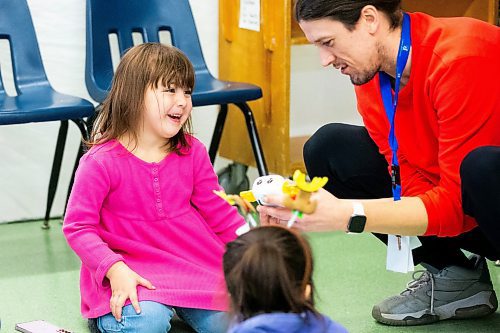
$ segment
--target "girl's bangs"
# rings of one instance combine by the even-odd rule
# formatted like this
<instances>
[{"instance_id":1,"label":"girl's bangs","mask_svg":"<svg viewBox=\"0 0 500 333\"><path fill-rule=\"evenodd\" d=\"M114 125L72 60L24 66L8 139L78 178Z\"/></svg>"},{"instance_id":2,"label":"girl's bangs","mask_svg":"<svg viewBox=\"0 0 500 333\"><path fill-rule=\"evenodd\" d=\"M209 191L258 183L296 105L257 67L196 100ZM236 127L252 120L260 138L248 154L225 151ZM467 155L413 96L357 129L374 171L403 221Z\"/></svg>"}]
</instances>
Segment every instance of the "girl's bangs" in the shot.
<instances>
[{"instance_id":1,"label":"girl's bangs","mask_svg":"<svg viewBox=\"0 0 500 333\"><path fill-rule=\"evenodd\" d=\"M192 90L194 86L194 71L192 66L189 62L189 60L185 59L178 54L171 57L167 57L162 60L157 69L153 75L156 76L152 80L156 86L161 83L165 87L172 85L177 87L188 88Z\"/></svg>"}]
</instances>

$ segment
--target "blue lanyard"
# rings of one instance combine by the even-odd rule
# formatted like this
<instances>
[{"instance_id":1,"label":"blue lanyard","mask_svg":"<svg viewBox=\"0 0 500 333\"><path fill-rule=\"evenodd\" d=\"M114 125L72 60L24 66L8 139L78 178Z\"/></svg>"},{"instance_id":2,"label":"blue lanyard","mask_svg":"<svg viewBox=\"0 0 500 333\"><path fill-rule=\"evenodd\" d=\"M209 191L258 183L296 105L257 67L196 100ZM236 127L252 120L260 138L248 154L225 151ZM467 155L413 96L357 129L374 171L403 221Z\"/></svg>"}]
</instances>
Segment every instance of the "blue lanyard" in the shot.
<instances>
[{"instance_id":1,"label":"blue lanyard","mask_svg":"<svg viewBox=\"0 0 500 333\"><path fill-rule=\"evenodd\" d=\"M390 123L389 142L392 153L391 170L392 189L394 200L396 201L401 199L401 186L399 164L397 156L398 144L395 134L395 117L398 100L398 96L401 78L409 56L411 45L410 22L409 14L403 13L403 18L401 38L396 65L396 73L394 95L393 99L390 80L390 76L384 72L379 72L380 89L381 89L382 98L386 114Z\"/></svg>"}]
</instances>

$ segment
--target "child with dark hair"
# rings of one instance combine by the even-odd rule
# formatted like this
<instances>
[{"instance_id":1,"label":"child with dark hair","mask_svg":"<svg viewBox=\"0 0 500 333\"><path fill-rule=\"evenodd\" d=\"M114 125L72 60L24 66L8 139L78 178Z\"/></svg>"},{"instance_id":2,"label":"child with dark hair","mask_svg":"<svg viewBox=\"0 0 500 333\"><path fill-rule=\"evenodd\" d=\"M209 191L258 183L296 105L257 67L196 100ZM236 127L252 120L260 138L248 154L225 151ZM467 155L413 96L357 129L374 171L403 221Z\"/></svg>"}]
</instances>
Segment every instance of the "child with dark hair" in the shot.
<instances>
[{"instance_id":1,"label":"child with dark hair","mask_svg":"<svg viewBox=\"0 0 500 333\"><path fill-rule=\"evenodd\" d=\"M231 300L232 310L235 315L234 323L228 333L261 332L340 333L347 332L345 328L319 313L314 306L313 283L312 279L313 263L310 245L300 234L284 227L274 226L268 226L253 229L227 244L223 260L224 273Z\"/></svg>"}]
</instances>

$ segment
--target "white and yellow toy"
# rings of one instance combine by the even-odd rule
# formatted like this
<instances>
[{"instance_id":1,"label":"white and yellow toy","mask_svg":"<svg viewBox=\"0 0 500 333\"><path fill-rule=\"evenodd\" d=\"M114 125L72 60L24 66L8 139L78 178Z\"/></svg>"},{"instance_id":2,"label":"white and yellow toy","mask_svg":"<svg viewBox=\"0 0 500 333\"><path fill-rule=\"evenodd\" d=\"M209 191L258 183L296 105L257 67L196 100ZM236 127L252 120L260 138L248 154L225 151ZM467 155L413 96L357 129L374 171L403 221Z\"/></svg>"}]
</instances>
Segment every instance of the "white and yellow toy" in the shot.
<instances>
[{"instance_id":1,"label":"white and yellow toy","mask_svg":"<svg viewBox=\"0 0 500 333\"><path fill-rule=\"evenodd\" d=\"M267 175L256 178L254 182L251 190L245 191L240 192L240 197L250 202L254 202L256 201L261 205L272 206L264 201L264 197L268 195L281 195L283 192L284 185L290 181L286 179L279 175Z\"/></svg>"},{"instance_id":2,"label":"white and yellow toy","mask_svg":"<svg viewBox=\"0 0 500 333\"><path fill-rule=\"evenodd\" d=\"M306 179L306 175L299 170L296 170L293 176L293 181L285 179L281 176L277 175L262 176L255 180L250 191L246 191L240 192L240 197L247 201L252 202L256 201L260 204L270 206L264 201L264 197L268 195L283 195L283 206L293 210L293 216L288 222L288 227L292 226L296 219L302 215L302 213L310 214L314 212L316 208L316 202L310 199L311 195L325 185L328 181L328 177L314 177L309 183Z\"/></svg>"}]
</instances>

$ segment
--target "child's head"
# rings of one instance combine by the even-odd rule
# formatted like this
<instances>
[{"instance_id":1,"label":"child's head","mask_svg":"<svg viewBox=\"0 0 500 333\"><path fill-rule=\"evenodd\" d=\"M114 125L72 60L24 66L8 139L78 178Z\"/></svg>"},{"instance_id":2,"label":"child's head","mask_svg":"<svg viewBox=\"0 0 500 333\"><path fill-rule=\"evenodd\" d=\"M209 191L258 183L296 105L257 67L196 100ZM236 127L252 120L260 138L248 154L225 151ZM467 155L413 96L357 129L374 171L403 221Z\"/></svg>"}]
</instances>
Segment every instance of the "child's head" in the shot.
<instances>
[{"instance_id":1,"label":"child's head","mask_svg":"<svg viewBox=\"0 0 500 333\"><path fill-rule=\"evenodd\" d=\"M158 43L145 43L131 48L125 53L118 66L113 78L111 89L96 120L90 142L92 144L105 142L111 139L117 139L126 135L136 144L141 132L151 130L157 132L166 139L165 143L169 150L178 151L182 147L188 146L185 135L191 133L190 113L192 108L191 95L194 85L194 70L192 64L184 54L176 48Z\"/></svg>"},{"instance_id":2,"label":"child's head","mask_svg":"<svg viewBox=\"0 0 500 333\"><path fill-rule=\"evenodd\" d=\"M282 312L300 313L307 310L317 313L314 308L312 275L313 263L310 245L300 234L287 228L276 226L266 226L253 229L227 244L226 251L223 258L223 265L226 282L234 312L241 316L243 320L261 313Z\"/></svg>"}]
</instances>

